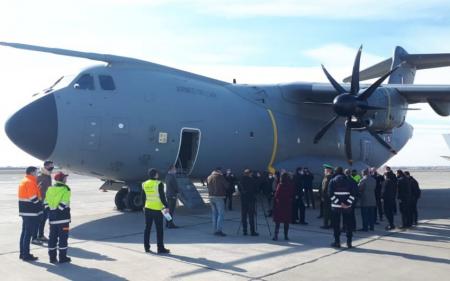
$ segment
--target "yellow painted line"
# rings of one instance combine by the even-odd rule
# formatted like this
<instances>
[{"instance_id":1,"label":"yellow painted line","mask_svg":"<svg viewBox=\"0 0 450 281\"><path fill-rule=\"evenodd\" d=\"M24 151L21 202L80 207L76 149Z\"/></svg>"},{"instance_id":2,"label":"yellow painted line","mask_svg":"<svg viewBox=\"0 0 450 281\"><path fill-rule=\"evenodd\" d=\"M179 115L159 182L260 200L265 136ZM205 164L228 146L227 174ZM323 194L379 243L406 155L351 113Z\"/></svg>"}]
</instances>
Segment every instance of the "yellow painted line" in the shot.
<instances>
[{"instance_id":1,"label":"yellow painted line","mask_svg":"<svg viewBox=\"0 0 450 281\"><path fill-rule=\"evenodd\" d=\"M272 166L276 155L277 149L278 136L277 135L277 128L276 124L275 119L270 109L268 109L269 114L271 118L274 132L274 143L272 155L268 168L269 172L273 174L275 173L275 169Z\"/></svg>"}]
</instances>

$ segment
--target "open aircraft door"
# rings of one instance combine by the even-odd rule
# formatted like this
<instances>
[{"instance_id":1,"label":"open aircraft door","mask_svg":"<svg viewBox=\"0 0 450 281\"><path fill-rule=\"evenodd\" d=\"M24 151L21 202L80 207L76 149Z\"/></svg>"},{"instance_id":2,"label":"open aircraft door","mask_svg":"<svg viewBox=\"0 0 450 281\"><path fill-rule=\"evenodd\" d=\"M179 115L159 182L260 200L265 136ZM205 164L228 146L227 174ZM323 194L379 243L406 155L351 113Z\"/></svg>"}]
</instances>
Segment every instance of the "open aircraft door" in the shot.
<instances>
[{"instance_id":1,"label":"open aircraft door","mask_svg":"<svg viewBox=\"0 0 450 281\"><path fill-rule=\"evenodd\" d=\"M191 173L195 165L200 147L201 131L196 128L182 128L180 135L180 143L176 161L175 164L177 171L176 175L178 184L180 188L179 193L179 200L190 209L195 210L207 208L196 187L188 177Z\"/></svg>"}]
</instances>

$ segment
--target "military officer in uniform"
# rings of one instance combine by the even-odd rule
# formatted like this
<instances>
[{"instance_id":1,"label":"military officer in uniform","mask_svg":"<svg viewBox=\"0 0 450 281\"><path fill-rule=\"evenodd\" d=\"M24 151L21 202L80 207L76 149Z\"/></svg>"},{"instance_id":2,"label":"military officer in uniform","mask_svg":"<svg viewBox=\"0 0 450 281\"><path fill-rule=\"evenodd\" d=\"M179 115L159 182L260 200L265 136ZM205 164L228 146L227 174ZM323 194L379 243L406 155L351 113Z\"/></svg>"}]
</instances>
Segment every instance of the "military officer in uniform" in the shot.
<instances>
[{"instance_id":1,"label":"military officer in uniform","mask_svg":"<svg viewBox=\"0 0 450 281\"><path fill-rule=\"evenodd\" d=\"M330 199L328 195L328 186L330 181L333 177L334 176L333 172L333 168L331 165L325 164L323 166L325 175L323 180L320 195L321 193L321 199L323 203L323 213L324 225L319 228L325 229L329 229L330 227L331 215L331 203Z\"/></svg>"}]
</instances>

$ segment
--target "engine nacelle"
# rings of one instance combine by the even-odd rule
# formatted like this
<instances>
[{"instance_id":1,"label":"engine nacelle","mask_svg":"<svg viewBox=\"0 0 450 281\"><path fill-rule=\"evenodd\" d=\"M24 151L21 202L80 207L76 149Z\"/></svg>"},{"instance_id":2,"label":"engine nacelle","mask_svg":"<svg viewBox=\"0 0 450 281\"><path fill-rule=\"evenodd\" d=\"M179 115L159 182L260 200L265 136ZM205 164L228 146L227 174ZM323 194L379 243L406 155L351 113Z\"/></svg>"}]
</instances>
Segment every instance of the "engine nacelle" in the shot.
<instances>
[{"instance_id":1,"label":"engine nacelle","mask_svg":"<svg viewBox=\"0 0 450 281\"><path fill-rule=\"evenodd\" d=\"M407 112L408 104L405 98L395 89L381 87L376 90L369 98L367 101L369 106L381 107L387 109L368 110L362 117L362 119L370 128L379 133L392 133L394 129L403 125L405 121ZM358 127L358 124L355 124L351 127Z\"/></svg>"}]
</instances>

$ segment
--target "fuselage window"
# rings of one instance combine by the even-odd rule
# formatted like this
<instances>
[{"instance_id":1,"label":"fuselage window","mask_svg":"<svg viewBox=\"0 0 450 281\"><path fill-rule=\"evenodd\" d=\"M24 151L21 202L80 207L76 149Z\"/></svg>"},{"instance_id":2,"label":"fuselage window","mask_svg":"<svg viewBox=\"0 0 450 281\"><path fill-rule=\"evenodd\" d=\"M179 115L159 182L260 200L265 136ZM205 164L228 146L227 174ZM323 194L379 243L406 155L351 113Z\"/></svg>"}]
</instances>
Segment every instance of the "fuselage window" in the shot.
<instances>
[{"instance_id":1,"label":"fuselage window","mask_svg":"<svg viewBox=\"0 0 450 281\"><path fill-rule=\"evenodd\" d=\"M107 75L99 75L99 79L100 85L102 90L113 91L116 89L114 81L112 77Z\"/></svg>"},{"instance_id":2,"label":"fuselage window","mask_svg":"<svg viewBox=\"0 0 450 281\"><path fill-rule=\"evenodd\" d=\"M76 82L74 85L74 88L77 89L91 90L95 90L94 81L94 79L92 75L90 74L83 74Z\"/></svg>"}]
</instances>

